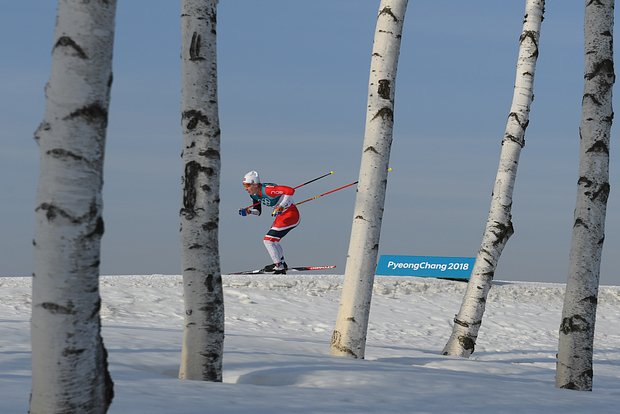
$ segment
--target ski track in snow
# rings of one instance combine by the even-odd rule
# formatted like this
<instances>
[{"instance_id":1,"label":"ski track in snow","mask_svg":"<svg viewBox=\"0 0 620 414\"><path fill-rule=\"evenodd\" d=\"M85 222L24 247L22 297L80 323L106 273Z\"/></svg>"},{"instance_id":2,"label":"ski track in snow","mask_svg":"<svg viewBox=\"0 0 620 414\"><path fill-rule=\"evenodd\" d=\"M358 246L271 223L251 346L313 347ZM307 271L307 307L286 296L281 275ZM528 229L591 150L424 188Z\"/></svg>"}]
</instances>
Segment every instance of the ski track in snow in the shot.
<instances>
[{"instance_id":1,"label":"ski track in snow","mask_svg":"<svg viewBox=\"0 0 620 414\"><path fill-rule=\"evenodd\" d=\"M464 282L402 277L376 277L374 286L365 360L329 357L329 343L338 308L343 279L340 275L275 276L271 275L223 275L226 312L226 334L223 384L177 380L183 321L182 277L154 274L148 276L103 276L101 280L103 334L116 394L110 413L199 413L210 407L208 412L231 413L312 413L347 412L405 413L470 412L483 413L550 412L573 413L594 412L616 412L620 394L620 287L600 286L596 328L594 392L583 393L554 389L555 359L564 290L563 285L496 281L490 292L476 350L469 360L439 355L450 334L454 316L458 311L466 286ZM30 386L30 277L1 277L0 282L0 413L26 412Z\"/></svg>"}]
</instances>

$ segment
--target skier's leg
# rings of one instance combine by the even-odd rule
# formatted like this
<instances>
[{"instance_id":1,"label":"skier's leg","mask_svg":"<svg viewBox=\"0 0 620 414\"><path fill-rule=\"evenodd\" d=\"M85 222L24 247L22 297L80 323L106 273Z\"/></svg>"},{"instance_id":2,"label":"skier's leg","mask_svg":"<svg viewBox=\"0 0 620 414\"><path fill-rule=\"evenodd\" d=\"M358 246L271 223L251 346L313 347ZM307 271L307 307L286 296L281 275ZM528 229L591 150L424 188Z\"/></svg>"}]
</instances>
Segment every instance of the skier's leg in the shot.
<instances>
[{"instance_id":1,"label":"skier's leg","mask_svg":"<svg viewBox=\"0 0 620 414\"><path fill-rule=\"evenodd\" d=\"M268 234L265 237L263 241L268 252L271 258L272 258L273 264L264 267L263 270L265 272L274 272L274 274L285 274L288 267L284 260L284 255L282 247L279 242L279 239Z\"/></svg>"},{"instance_id":2,"label":"skier's leg","mask_svg":"<svg viewBox=\"0 0 620 414\"><path fill-rule=\"evenodd\" d=\"M274 264L276 264L283 261L283 254L282 249L279 243L279 239L271 236L268 234L264 236L263 242L271 259Z\"/></svg>"},{"instance_id":3,"label":"skier's leg","mask_svg":"<svg viewBox=\"0 0 620 414\"><path fill-rule=\"evenodd\" d=\"M283 265L285 269L288 268L288 267L284 259L284 252L281 244L278 242L279 243L274 243L274 247L277 251L278 254L280 258L280 261Z\"/></svg>"},{"instance_id":4,"label":"skier's leg","mask_svg":"<svg viewBox=\"0 0 620 414\"><path fill-rule=\"evenodd\" d=\"M288 267L285 261L283 248L280 241L287 233L298 225L300 221L299 213L294 205L282 214L276 217L269 231L264 237L263 241L268 252L273 262L273 265L266 266L264 270L267 271L274 270L284 272Z\"/></svg>"}]
</instances>

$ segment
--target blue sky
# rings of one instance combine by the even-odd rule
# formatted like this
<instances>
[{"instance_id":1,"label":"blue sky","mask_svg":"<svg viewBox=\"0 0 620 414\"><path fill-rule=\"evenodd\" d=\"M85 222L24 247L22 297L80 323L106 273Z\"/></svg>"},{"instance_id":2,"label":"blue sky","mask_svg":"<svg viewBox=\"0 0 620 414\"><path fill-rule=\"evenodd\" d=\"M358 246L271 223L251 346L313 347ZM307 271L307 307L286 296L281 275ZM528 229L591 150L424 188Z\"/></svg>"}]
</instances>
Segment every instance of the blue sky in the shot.
<instances>
[{"instance_id":1,"label":"blue sky","mask_svg":"<svg viewBox=\"0 0 620 414\"><path fill-rule=\"evenodd\" d=\"M218 58L222 159L220 225L220 248L223 273L260 267L270 262L261 240L271 223L270 216L241 218L236 210L250 203L239 182L247 170L258 170L264 180L294 186L331 170L336 174L298 190L297 201L357 180L364 129L370 55L379 1L339 0L290 1L221 0L218 12ZM487 216L503 132L512 97L524 1L475 0L470 2L417 0L410 2L406 15L397 79L394 135L380 249L380 254L476 256ZM104 216L106 231L102 240L102 274L180 274L179 211L181 196L180 60L179 1L119 0L114 57L114 79L105 159ZM535 81L535 96L514 195L513 218L516 231L502 255L496 279L559 282L566 280L578 165L578 132L583 84L583 2L552 0L547 1ZM26 275L32 272L33 213L38 171L38 151L32 135L44 115L44 85L48 79L56 2L25 0L2 4L0 16L0 49L4 54L0 73L0 275ZM356 191L348 189L301 206L302 224L283 240L288 265L337 265L336 274L344 272ZM601 284L620 284L620 202L617 190L616 127L612 129L611 185L601 277Z\"/></svg>"}]
</instances>

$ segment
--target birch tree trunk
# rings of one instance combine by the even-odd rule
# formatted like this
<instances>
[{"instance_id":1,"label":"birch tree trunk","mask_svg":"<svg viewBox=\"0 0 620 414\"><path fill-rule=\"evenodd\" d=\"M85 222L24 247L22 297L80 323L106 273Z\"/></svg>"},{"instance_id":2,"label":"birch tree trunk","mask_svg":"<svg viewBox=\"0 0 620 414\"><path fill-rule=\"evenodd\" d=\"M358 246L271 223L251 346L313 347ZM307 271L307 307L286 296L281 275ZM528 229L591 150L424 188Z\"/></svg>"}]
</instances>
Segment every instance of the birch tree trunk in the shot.
<instances>
[{"instance_id":1,"label":"birch tree trunk","mask_svg":"<svg viewBox=\"0 0 620 414\"><path fill-rule=\"evenodd\" d=\"M493 190L491 204L481 245L477 255L459 313L454 319L453 332L443 350L444 355L468 357L473 353L484 312L487 299L499 258L509 238L514 232L511 214L513 189L516 178L520 153L525 144L525 132L529 122L529 112L533 97L533 88L535 67L539 51L538 45L545 4L545 0L526 0L523 28L519 41L520 45L516 73L516 77L512 103L502 143L499 165Z\"/></svg>"},{"instance_id":2,"label":"birch tree trunk","mask_svg":"<svg viewBox=\"0 0 620 414\"><path fill-rule=\"evenodd\" d=\"M31 329L32 353L32 391L30 405L30 414L71 413L106 413L113 397L113 384L107 366L107 354L101 335L99 280L100 242L104 228L102 216L102 183L105 142L112 75L112 62L116 1L85 2L76 0L59 0L58 5L50 78L46 88L46 107L43 121L35 134L40 150L40 171L35 212L34 269Z\"/></svg>"},{"instance_id":3,"label":"birch tree trunk","mask_svg":"<svg viewBox=\"0 0 620 414\"><path fill-rule=\"evenodd\" d=\"M585 4L585 60L584 93L582 101L582 115L580 129L580 157L578 186L570 255L569 271L559 333L559 349L557 358L556 387L585 391L592 391L593 367L592 362L601 255L603 246L607 199L610 191L609 178L609 156L610 134L613 116L612 103L612 88L615 81L613 53L614 0L591 1L587 0Z\"/></svg>"},{"instance_id":4,"label":"birch tree trunk","mask_svg":"<svg viewBox=\"0 0 620 414\"><path fill-rule=\"evenodd\" d=\"M331 354L338 356L348 356L356 358L364 358L366 339L374 277L376 266L382 218L386 191L388 167L392 138L394 107L395 84L402 30L407 4L407 0L382 0L379 8L370 68L368 106L359 180L343 288L336 324L331 338Z\"/></svg>"},{"instance_id":5,"label":"birch tree trunk","mask_svg":"<svg viewBox=\"0 0 620 414\"><path fill-rule=\"evenodd\" d=\"M181 17L182 37L182 120L184 140L183 157L184 166L182 207L180 212L185 315L182 351L179 379L221 381L224 337L224 302L219 257L218 235L219 221L220 139L217 92L216 31L217 0L183 0Z\"/></svg>"}]
</instances>

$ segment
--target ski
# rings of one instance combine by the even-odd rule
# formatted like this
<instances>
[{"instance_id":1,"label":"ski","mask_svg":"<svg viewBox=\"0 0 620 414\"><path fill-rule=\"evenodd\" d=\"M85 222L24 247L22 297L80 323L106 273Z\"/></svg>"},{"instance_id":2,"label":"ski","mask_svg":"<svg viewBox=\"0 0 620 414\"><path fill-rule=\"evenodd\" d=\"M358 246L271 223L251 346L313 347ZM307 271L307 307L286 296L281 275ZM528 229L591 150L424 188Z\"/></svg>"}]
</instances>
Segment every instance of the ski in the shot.
<instances>
[{"instance_id":1,"label":"ski","mask_svg":"<svg viewBox=\"0 0 620 414\"><path fill-rule=\"evenodd\" d=\"M311 271L324 270L336 268L336 265L328 265L324 266L307 266L289 267L286 272L298 272ZM241 275L264 274L274 274L274 272L266 272L262 269L253 270L239 272L229 273L227 274L231 275Z\"/></svg>"}]
</instances>

